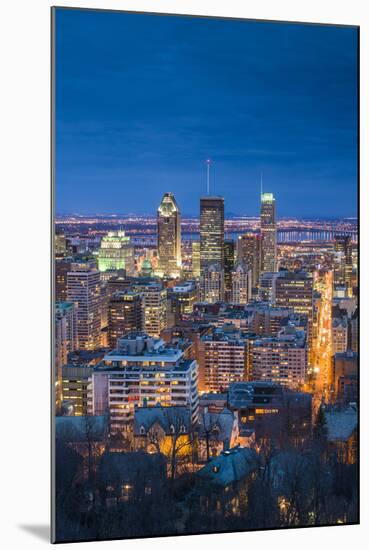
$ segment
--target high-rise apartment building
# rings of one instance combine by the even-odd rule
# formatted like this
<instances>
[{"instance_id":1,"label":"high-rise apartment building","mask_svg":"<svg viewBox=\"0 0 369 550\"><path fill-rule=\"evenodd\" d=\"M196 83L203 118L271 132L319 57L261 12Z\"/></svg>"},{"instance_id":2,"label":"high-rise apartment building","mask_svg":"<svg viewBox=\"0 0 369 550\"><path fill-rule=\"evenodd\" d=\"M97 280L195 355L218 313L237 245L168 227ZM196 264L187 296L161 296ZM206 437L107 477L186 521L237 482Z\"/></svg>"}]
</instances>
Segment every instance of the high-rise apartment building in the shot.
<instances>
[{"instance_id":1,"label":"high-rise apartment building","mask_svg":"<svg viewBox=\"0 0 369 550\"><path fill-rule=\"evenodd\" d=\"M307 359L306 336L303 331L300 332L294 331L293 327L289 327L285 331L280 333L277 337L263 338L251 341L250 346L250 366L249 375L251 380L272 381L293 388L297 387L304 384L307 367Z\"/></svg>"},{"instance_id":2,"label":"high-rise apartment building","mask_svg":"<svg viewBox=\"0 0 369 550\"><path fill-rule=\"evenodd\" d=\"M230 301L232 293L232 272L234 268L235 264L235 244L232 239L228 239L224 241L224 293L226 301Z\"/></svg>"},{"instance_id":3,"label":"high-rise apartment building","mask_svg":"<svg viewBox=\"0 0 369 550\"><path fill-rule=\"evenodd\" d=\"M200 277L200 241L193 241L192 244L192 275L195 279Z\"/></svg>"},{"instance_id":4,"label":"high-rise apartment building","mask_svg":"<svg viewBox=\"0 0 369 550\"><path fill-rule=\"evenodd\" d=\"M240 331L231 326L224 325L224 327L217 329L211 334L201 337L199 345L199 368L200 372L199 385L200 391L222 392L227 390L229 384L246 379L247 340Z\"/></svg>"},{"instance_id":5,"label":"high-rise apartment building","mask_svg":"<svg viewBox=\"0 0 369 550\"><path fill-rule=\"evenodd\" d=\"M151 338L142 333L131 333L118 341L117 348L106 355L102 363L94 371L89 389L89 412L94 415L109 414L112 432L123 431L133 419L135 407L162 405L167 406L184 406L189 409L192 422L196 422L198 415L198 366L195 359L185 359L183 351L165 344L163 340Z\"/></svg>"},{"instance_id":6,"label":"high-rise apartment building","mask_svg":"<svg viewBox=\"0 0 369 550\"><path fill-rule=\"evenodd\" d=\"M101 338L100 334L101 328L101 310L100 273L94 266L93 262L85 261L87 262L72 263L71 270L67 275L67 295L68 301L73 303L76 309L77 329L77 341L79 349L95 349L99 347L101 342Z\"/></svg>"},{"instance_id":7,"label":"high-rise apartment building","mask_svg":"<svg viewBox=\"0 0 369 550\"><path fill-rule=\"evenodd\" d=\"M261 267L262 238L260 233L251 233L251 232L239 236L237 243L237 257L238 261L246 264L252 272L252 287L259 287L259 282Z\"/></svg>"},{"instance_id":8,"label":"high-rise apartment building","mask_svg":"<svg viewBox=\"0 0 369 550\"><path fill-rule=\"evenodd\" d=\"M108 344L110 348L114 348L117 344L117 340L129 332L138 331L143 331L144 327L144 301L142 295L136 292L128 291L123 292L115 292L110 298L108 305Z\"/></svg>"},{"instance_id":9,"label":"high-rise apartment building","mask_svg":"<svg viewBox=\"0 0 369 550\"><path fill-rule=\"evenodd\" d=\"M131 290L138 293L143 297L144 311L144 322L145 332L152 337L159 337L162 330L166 328L167 324L168 308L167 290L160 281L147 281L138 279L131 282L130 286Z\"/></svg>"},{"instance_id":10,"label":"high-rise apartment building","mask_svg":"<svg viewBox=\"0 0 369 550\"><path fill-rule=\"evenodd\" d=\"M67 302L67 273L71 270L71 266L73 262L72 258L67 258L63 259L56 259L54 264L55 272L55 302Z\"/></svg>"},{"instance_id":11,"label":"high-rise apartment building","mask_svg":"<svg viewBox=\"0 0 369 550\"><path fill-rule=\"evenodd\" d=\"M131 243L129 236L126 236L124 231L118 230L120 231L109 231L108 234L101 239L100 247L98 253L98 268L100 272L110 271L125 270L128 276L133 275L135 270L134 265L134 248Z\"/></svg>"},{"instance_id":12,"label":"high-rise apartment building","mask_svg":"<svg viewBox=\"0 0 369 550\"><path fill-rule=\"evenodd\" d=\"M180 276L181 270L181 216L179 208L172 193L165 193L163 197L157 212L158 251L159 263L158 273L167 276L176 277Z\"/></svg>"},{"instance_id":13,"label":"high-rise apartment building","mask_svg":"<svg viewBox=\"0 0 369 550\"><path fill-rule=\"evenodd\" d=\"M334 287L345 287L347 296L352 297L352 272L353 268L352 255L352 245L350 236L337 235L334 240Z\"/></svg>"},{"instance_id":14,"label":"high-rise apartment building","mask_svg":"<svg viewBox=\"0 0 369 550\"><path fill-rule=\"evenodd\" d=\"M219 263L217 264L213 264L201 270L200 283L200 293L201 301L206 302L213 303L225 300L224 299L224 270Z\"/></svg>"},{"instance_id":15,"label":"high-rise apartment building","mask_svg":"<svg viewBox=\"0 0 369 550\"><path fill-rule=\"evenodd\" d=\"M231 274L231 297L230 301L235 304L241 304L245 305L249 302L251 298L252 280L252 272L248 265L244 263L237 263Z\"/></svg>"},{"instance_id":16,"label":"high-rise apartment building","mask_svg":"<svg viewBox=\"0 0 369 550\"><path fill-rule=\"evenodd\" d=\"M219 265L221 270L224 270L224 201L223 197L214 197L208 196L200 198L200 265L201 273L206 269L215 264Z\"/></svg>"},{"instance_id":17,"label":"high-rise apartment building","mask_svg":"<svg viewBox=\"0 0 369 550\"><path fill-rule=\"evenodd\" d=\"M275 199L272 193L262 193L261 198L261 211L260 215L261 223L262 248L261 263L261 272L275 272L277 269L277 236L276 213L276 204Z\"/></svg>"},{"instance_id":18,"label":"high-rise apartment building","mask_svg":"<svg viewBox=\"0 0 369 550\"><path fill-rule=\"evenodd\" d=\"M313 337L313 279L310 274L303 272L295 272L286 271L279 272L276 281L276 306L292 308L297 313L301 315L306 315L307 319L307 341L309 352L308 359L310 363L312 357L311 353Z\"/></svg>"}]
</instances>

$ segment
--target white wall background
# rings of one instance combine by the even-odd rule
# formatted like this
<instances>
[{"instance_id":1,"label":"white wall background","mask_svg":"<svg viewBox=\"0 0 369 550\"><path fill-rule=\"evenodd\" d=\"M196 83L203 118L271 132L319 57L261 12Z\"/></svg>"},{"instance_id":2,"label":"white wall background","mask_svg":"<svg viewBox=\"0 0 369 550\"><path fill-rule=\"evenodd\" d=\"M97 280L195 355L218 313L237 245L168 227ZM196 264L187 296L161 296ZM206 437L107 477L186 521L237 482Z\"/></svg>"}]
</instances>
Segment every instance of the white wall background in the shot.
<instances>
[{"instance_id":1,"label":"white wall background","mask_svg":"<svg viewBox=\"0 0 369 550\"><path fill-rule=\"evenodd\" d=\"M1 188L0 277L1 360L0 393L1 419L0 490L1 522L0 541L4 548L37 548L46 544L49 512L49 265L50 167L49 163L50 63L50 0L8 0L2 2L0 21L0 76ZM367 280L369 276L368 254L369 226L367 210L369 206L368 179L369 131L369 24L368 3L362 0L257 0L111 0L67 1L59 0L58 5L227 16L298 21L340 23L361 25L361 308L362 333L361 350L361 428L361 482L362 524L358 526L185 537L175 539L176 549L210 545L215 549L233 545L263 548L324 548L359 550L369 536L368 407L368 290ZM175 540L169 538L123 542L126 549L146 548L166 550L172 547ZM122 542L93 543L95 548L117 548Z\"/></svg>"}]
</instances>

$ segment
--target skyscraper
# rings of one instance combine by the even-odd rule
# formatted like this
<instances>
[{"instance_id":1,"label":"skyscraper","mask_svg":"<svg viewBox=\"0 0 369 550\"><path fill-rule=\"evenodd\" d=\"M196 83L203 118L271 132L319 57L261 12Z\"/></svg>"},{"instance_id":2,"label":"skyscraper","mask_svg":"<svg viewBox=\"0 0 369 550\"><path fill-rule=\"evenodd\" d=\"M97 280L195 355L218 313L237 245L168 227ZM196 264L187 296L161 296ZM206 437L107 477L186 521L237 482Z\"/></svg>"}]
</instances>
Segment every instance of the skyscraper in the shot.
<instances>
[{"instance_id":1,"label":"skyscraper","mask_svg":"<svg viewBox=\"0 0 369 550\"><path fill-rule=\"evenodd\" d=\"M68 302L74 303L76 308L77 330L77 340L79 348L92 350L100 347L101 337L100 338L101 322L101 292L100 273L94 266L93 262L86 261L72 264L71 270L67 275L67 296Z\"/></svg>"},{"instance_id":2,"label":"skyscraper","mask_svg":"<svg viewBox=\"0 0 369 550\"><path fill-rule=\"evenodd\" d=\"M99 271L104 272L108 270L116 270L125 269L128 276L134 274L134 250L130 241L130 237L125 235L124 231L118 230L120 231L109 231L107 235L102 238L98 255L98 267Z\"/></svg>"},{"instance_id":3,"label":"skyscraper","mask_svg":"<svg viewBox=\"0 0 369 550\"><path fill-rule=\"evenodd\" d=\"M223 197L214 197L209 196L200 198L200 272L214 264L219 264L221 269L224 270L224 201Z\"/></svg>"},{"instance_id":4,"label":"skyscraper","mask_svg":"<svg viewBox=\"0 0 369 550\"><path fill-rule=\"evenodd\" d=\"M234 240L230 239L224 241L224 286L225 298L227 302L231 299L232 287L232 272L234 268L235 264L235 245Z\"/></svg>"},{"instance_id":5,"label":"skyscraper","mask_svg":"<svg viewBox=\"0 0 369 550\"><path fill-rule=\"evenodd\" d=\"M114 348L116 345L119 338L132 331L142 331L144 328L144 322L143 299L142 295L136 292L128 291L123 292L115 292L110 298L108 306L108 344L110 348Z\"/></svg>"},{"instance_id":6,"label":"skyscraper","mask_svg":"<svg viewBox=\"0 0 369 550\"><path fill-rule=\"evenodd\" d=\"M180 211L173 194L168 192L164 194L158 209L157 214L158 247L159 265L159 271L162 275L180 277L181 267L181 216Z\"/></svg>"},{"instance_id":7,"label":"skyscraper","mask_svg":"<svg viewBox=\"0 0 369 550\"><path fill-rule=\"evenodd\" d=\"M237 257L238 261L246 264L252 272L252 286L256 288L259 284L259 280L261 267L262 238L260 233L253 233L249 232L239 236L237 243Z\"/></svg>"},{"instance_id":8,"label":"skyscraper","mask_svg":"<svg viewBox=\"0 0 369 550\"><path fill-rule=\"evenodd\" d=\"M192 275L195 279L200 277L200 242L198 241L193 241L192 244Z\"/></svg>"},{"instance_id":9,"label":"skyscraper","mask_svg":"<svg viewBox=\"0 0 369 550\"><path fill-rule=\"evenodd\" d=\"M219 263L215 263L205 268L201 271L200 282L200 289L201 301L211 303L215 303L224 300L224 270Z\"/></svg>"},{"instance_id":10,"label":"skyscraper","mask_svg":"<svg viewBox=\"0 0 369 550\"><path fill-rule=\"evenodd\" d=\"M351 298L352 294L352 245L350 236L336 235L334 241L334 287L345 286L347 295Z\"/></svg>"},{"instance_id":11,"label":"skyscraper","mask_svg":"<svg viewBox=\"0 0 369 550\"><path fill-rule=\"evenodd\" d=\"M275 272L277 269L277 240L276 217L275 199L272 193L262 193L261 198L261 215L260 213L261 223L262 249L261 268L261 272Z\"/></svg>"},{"instance_id":12,"label":"skyscraper","mask_svg":"<svg viewBox=\"0 0 369 550\"><path fill-rule=\"evenodd\" d=\"M248 265L244 263L238 262L231 275L231 299L232 303L241 304L246 304L250 301L251 297L251 290L252 272Z\"/></svg>"}]
</instances>

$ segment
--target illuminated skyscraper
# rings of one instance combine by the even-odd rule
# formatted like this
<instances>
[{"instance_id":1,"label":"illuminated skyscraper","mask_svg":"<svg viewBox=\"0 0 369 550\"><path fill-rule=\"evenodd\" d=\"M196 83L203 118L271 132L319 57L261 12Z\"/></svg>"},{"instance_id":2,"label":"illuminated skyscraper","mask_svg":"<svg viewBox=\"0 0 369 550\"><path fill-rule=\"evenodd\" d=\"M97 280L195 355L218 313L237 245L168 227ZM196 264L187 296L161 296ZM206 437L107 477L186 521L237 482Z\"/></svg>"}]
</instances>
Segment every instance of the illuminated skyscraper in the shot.
<instances>
[{"instance_id":1,"label":"illuminated skyscraper","mask_svg":"<svg viewBox=\"0 0 369 550\"><path fill-rule=\"evenodd\" d=\"M238 261L246 264L252 272L252 286L256 288L259 284L259 281L261 266L262 239L261 234L255 233L246 233L239 236L237 243L237 257Z\"/></svg>"},{"instance_id":2,"label":"illuminated skyscraper","mask_svg":"<svg viewBox=\"0 0 369 550\"><path fill-rule=\"evenodd\" d=\"M109 300L108 311L108 344L110 348L114 348L116 345L119 338L132 331L143 331L144 325L143 296L136 292L127 291L114 293Z\"/></svg>"},{"instance_id":3,"label":"illuminated skyscraper","mask_svg":"<svg viewBox=\"0 0 369 550\"><path fill-rule=\"evenodd\" d=\"M213 303L224 300L224 270L218 262L205 268L201 272L200 283L200 287L201 301L206 302Z\"/></svg>"},{"instance_id":4,"label":"illuminated skyscraper","mask_svg":"<svg viewBox=\"0 0 369 550\"><path fill-rule=\"evenodd\" d=\"M224 241L224 286L225 300L228 301L231 299L232 289L232 272L234 268L235 264L235 245L234 241L230 239Z\"/></svg>"},{"instance_id":5,"label":"illuminated skyscraper","mask_svg":"<svg viewBox=\"0 0 369 550\"><path fill-rule=\"evenodd\" d=\"M200 278L200 242L198 241L193 241L192 244L192 276L196 278Z\"/></svg>"},{"instance_id":6,"label":"illuminated skyscraper","mask_svg":"<svg viewBox=\"0 0 369 550\"><path fill-rule=\"evenodd\" d=\"M345 286L347 295L351 297L352 295L352 250L351 237L347 236L339 235L335 237L334 244L334 287Z\"/></svg>"},{"instance_id":7,"label":"illuminated skyscraper","mask_svg":"<svg viewBox=\"0 0 369 550\"><path fill-rule=\"evenodd\" d=\"M277 238L276 215L275 199L272 193L262 193L261 198L261 215L260 213L261 223L262 249L261 264L261 272L273 272L277 270Z\"/></svg>"},{"instance_id":8,"label":"illuminated skyscraper","mask_svg":"<svg viewBox=\"0 0 369 550\"><path fill-rule=\"evenodd\" d=\"M68 302L74 303L76 308L77 330L77 340L79 349L87 349L92 350L100 347L101 339L100 333L101 327L101 290L100 273L94 266L94 262L87 262L72 263L71 270L67 275L67 296Z\"/></svg>"},{"instance_id":9,"label":"illuminated skyscraper","mask_svg":"<svg viewBox=\"0 0 369 550\"><path fill-rule=\"evenodd\" d=\"M249 268L247 264L243 263L238 263L234 269L231 274L231 299L232 303L242 304L246 304L250 301L251 297L252 279L252 272Z\"/></svg>"},{"instance_id":10,"label":"illuminated skyscraper","mask_svg":"<svg viewBox=\"0 0 369 550\"><path fill-rule=\"evenodd\" d=\"M181 216L180 211L173 194L168 192L164 195L157 212L158 249L159 263L159 267L158 271L163 275L176 277L180 275L181 269Z\"/></svg>"},{"instance_id":11,"label":"illuminated skyscraper","mask_svg":"<svg viewBox=\"0 0 369 550\"><path fill-rule=\"evenodd\" d=\"M128 276L134 274L134 250L130 241L130 237L125 235L125 231L109 231L107 235L102 238L98 255L98 267L99 271L104 272L108 270L116 270L125 269Z\"/></svg>"},{"instance_id":12,"label":"illuminated skyscraper","mask_svg":"<svg viewBox=\"0 0 369 550\"><path fill-rule=\"evenodd\" d=\"M219 264L221 270L224 270L224 201L223 197L214 197L208 196L200 198L200 267L201 273L207 268L214 264Z\"/></svg>"}]
</instances>

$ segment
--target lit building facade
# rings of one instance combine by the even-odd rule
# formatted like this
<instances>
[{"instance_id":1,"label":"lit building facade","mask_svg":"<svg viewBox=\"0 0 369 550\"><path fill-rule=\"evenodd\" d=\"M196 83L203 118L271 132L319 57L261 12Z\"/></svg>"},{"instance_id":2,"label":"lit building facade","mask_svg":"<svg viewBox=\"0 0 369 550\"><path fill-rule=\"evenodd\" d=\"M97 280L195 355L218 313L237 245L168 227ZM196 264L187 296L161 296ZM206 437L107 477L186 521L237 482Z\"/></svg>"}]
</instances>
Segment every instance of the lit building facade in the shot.
<instances>
[{"instance_id":1,"label":"lit building facade","mask_svg":"<svg viewBox=\"0 0 369 550\"><path fill-rule=\"evenodd\" d=\"M206 269L215 264L219 265L221 270L224 270L224 201L223 197L214 197L208 196L200 198L200 266L201 274Z\"/></svg>"},{"instance_id":2,"label":"lit building facade","mask_svg":"<svg viewBox=\"0 0 369 550\"><path fill-rule=\"evenodd\" d=\"M201 301L211 303L219 302L224 300L224 270L220 264L213 264L201 270L200 283L200 291Z\"/></svg>"},{"instance_id":3,"label":"lit building facade","mask_svg":"<svg viewBox=\"0 0 369 550\"><path fill-rule=\"evenodd\" d=\"M181 216L179 208L172 193L165 193L163 197L157 212L158 251L158 258L159 264L157 272L166 276L176 277L180 276L182 263L181 258Z\"/></svg>"},{"instance_id":4,"label":"lit building facade","mask_svg":"<svg viewBox=\"0 0 369 550\"><path fill-rule=\"evenodd\" d=\"M196 423L198 416L198 366L196 360L184 358L183 351L166 346L163 340L150 338L144 334L132 333L119 340L117 348L106 355L102 364L94 370L89 388L89 414L109 414L112 432L124 431L133 419L135 407L162 405L167 406L183 406L189 409L192 422Z\"/></svg>"},{"instance_id":5,"label":"lit building facade","mask_svg":"<svg viewBox=\"0 0 369 550\"><path fill-rule=\"evenodd\" d=\"M352 275L353 269L351 236L347 236L337 235L334 240L334 287L344 287L348 297L352 297Z\"/></svg>"},{"instance_id":6,"label":"lit building facade","mask_svg":"<svg viewBox=\"0 0 369 550\"><path fill-rule=\"evenodd\" d=\"M305 379L307 367L307 351L305 334L302 332L291 332L292 333L281 334L277 337L267 338L263 338L252 341L250 345L250 367L249 374L250 380L272 381L295 389L305 383Z\"/></svg>"},{"instance_id":7,"label":"lit building facade","mask_svg":"<svg viewBox=\"0 0 369 550\"><path fill-rule=\"evenodd\" d=\"M134 248L130 241L130 237L125 235L124 231L118 230L120 231L109 231L107 235L102 238L98 254L98 268L101 272L124 269L127 275L133 275L135 270L134 263Z\"/></svg>"},{"instance_id":8,"label":"lit building facade","mask_svg":"<svg viewBox=\"0 0 369 550\"><path fill-rule=\"evenodd\" d=\"M258 288L261 269L262 238L260 233L247 233L246 234L240 235L237 242L237 257L238 261L246 264L252 272L252 286Z\"/></svg>"},{"instance_id":9,"label":"lit building facade","mask_svg":"<svg viewBox=\"0 0 369 550\"><path fill-rule=\"evenodd\" d=\"M203 336L200 340L198 353L200 369L199 387L200 391L221 392L225 391L231 383L246 379L247 342L240 331L232 330L216 329L213 334Z\"/></svg>"},{"instance_id":10,"label":"lit building facade","mask_svg":"<svg viewBox=\"0 0 369 550\"><path fill-rule=\"evenodd\" d=\"M192 248L192 275L195 279L200 277L200 241L193 241L191 246Z\"/></svg>"},{"instance_id":11,"label":"lit building facade","mask_svg":"<svg viewBox=\"0 0 369 550\"><path fill-rule=\"evenodd\" d=\"M78 348L83 349L96 349L100 347L101 339L101 290L100 273L94 266L93 262L88 262L72 263L71 270L67 275L67 295L68 301L73 303L76 309L77 329L76 331L77 335Z\"/></svg>"},{"instance_id":12,"label":"lit building facade","mask_svg":"<svg viewBox=\"0 0 369 550\"><path fill-rule=\"evenodd\" d=\"M145 332L152 337L159 337L162 330L167 327L168 303L167 290L165 289L160 281L150 281L146 282L134 281L130 286L133 291L138 293L143 297L144 309L144 322Z\"/></svg>"},{"instance_id":13,"label":"lit building facade","mask_svg":"<svg viewBox=\"0 0 369 550\"><path fill-rule=\"evenodd\" d=\"M252 272L249 268L247 264L243 263L238 263L231 273L231 302L237 304L242 304L246 305L251 298L252 280Z\"/></svg>"},{"instance_id":14,"label":"lit building facade","mask_svg":"<svg viewBox=\"0 0 369 550\"><path fill-rule=\"evenodd\" d=\"M261 272L273 272L277 271L277 236L276 213L276 202L272 193L262 193L261 198L261 211L260 215L261 223L262 248L261 261Z\"/></svg>"},{"instance_id":15,"label":"lit building facade","mask_svg":"<svg viewBox=\"0 0 369 550\"><path fill-rule=\"evenodd\" d=\"M232 239L228 239L224 241L224 296L226 301L230 301L232 293L232 272L234 268L235 264L235 244Z\"/></svg>"},{"instance_id":16,"label":"lit building facade","mask_svg":"<svg viewBox=\"0 0 369 550\"><path fill-rule=\"evenodd\" d=\"M142 331L144 328L144 312L143 299L142 295L136 292L126 291L124 292L115 292L110 298L108 306L108 345L111 349L115 347L119 338L132 331Z\"/></svg>"}]
</instances>

